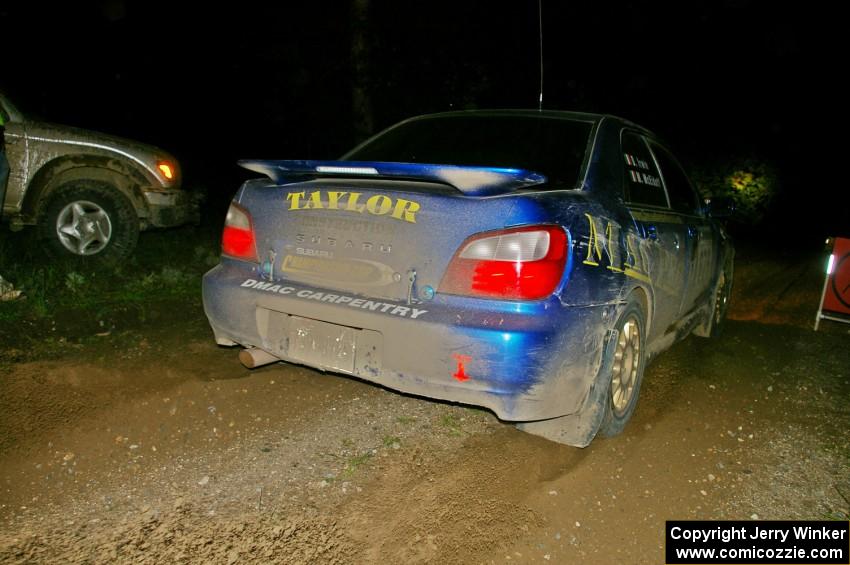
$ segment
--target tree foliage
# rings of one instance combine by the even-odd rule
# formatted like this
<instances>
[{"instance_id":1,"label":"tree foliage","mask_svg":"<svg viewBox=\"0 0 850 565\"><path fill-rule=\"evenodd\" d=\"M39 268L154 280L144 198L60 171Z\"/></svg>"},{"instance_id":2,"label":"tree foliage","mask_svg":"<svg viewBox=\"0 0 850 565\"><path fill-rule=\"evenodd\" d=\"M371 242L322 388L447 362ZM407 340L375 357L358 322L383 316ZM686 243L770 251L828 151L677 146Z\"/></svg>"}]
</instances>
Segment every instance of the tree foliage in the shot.
<instances>
[{"instance_id":1,"label":"tree foliage","mask_svg":"<svg viewBox=\"0 0 850 565\"><path fill-rule=\"evenodd\" d=\"M701 193L708 197L731 197L735 204L737 218L743 222L754 224L761 222L778 192L779 186L777 173L774 167L766 161L757 157L749 156L697 167L693 174L694 180Z\"/></svg>"}]
</instances>

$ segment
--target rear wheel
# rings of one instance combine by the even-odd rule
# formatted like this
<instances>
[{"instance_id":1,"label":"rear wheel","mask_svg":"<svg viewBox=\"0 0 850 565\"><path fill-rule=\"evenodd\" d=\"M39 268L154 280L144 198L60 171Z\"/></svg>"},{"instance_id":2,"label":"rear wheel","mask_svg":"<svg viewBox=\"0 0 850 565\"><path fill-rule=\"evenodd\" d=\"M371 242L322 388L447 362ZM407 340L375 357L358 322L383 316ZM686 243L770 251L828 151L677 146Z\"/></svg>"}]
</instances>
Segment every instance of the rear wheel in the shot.
<instances>
[{"instance_id":1,"label":"rear wheel","mask_svg":"<svg viewBox=\"0 0 850 565\"><path fill-rule=\"evenodd\" d=\"M56 189L42 215L39 227L40 236L50 254L57 258L71 259L76 258L103 261L114 261L127 258L133 251L139 235L139 220L131 203L121 192L107 183L87 180L80 180L67 183Z\"/></svg>"},{"instance_id":2,"label":"rear wheel","mask_svg":"<svg viewBox=\"0 0 850 565\"><path fill-rule=\"evenodd\" d=\"M616 342L609 364L611 368L610 372L608 393L602 400L605 404L600 433L609 437L621 433L634 411L637 403L644 370L646 354L645 349L645 315L639 303L633 295L621 314L615 327L617 331Z\"/></svg>"},{"instance_id":3,"label":"rear wheel","mask_svg":"<svg viewBox=\"0 0 850 565\"><path fill-rule=\"evenodd\" d=\"M733 276L733 265L730 259L724 267L719 276L715 291L712 313L708 328L708 337L717 337L722 333L730 299Z\"/></svg>"}]
</instances>

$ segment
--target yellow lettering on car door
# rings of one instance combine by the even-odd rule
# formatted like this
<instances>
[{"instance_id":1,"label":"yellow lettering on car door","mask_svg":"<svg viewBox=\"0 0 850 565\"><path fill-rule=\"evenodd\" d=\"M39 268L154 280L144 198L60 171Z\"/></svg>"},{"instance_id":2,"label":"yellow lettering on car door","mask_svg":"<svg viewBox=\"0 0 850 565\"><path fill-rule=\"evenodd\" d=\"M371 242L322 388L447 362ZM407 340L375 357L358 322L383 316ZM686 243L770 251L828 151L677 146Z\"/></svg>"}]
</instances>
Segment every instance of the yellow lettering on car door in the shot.
<instances>
[{"instance_id":1,"label":"yellow lettering on car door","mask_svg":"<svg viewBox=\"0 0 850 565\"><path fill-rule=\"evenodd\" d=\"M622 258L620 246L620 226L614 222L606 220L604 231L599 227L603 224L589 213L585 213L588 223L588 231L587 254L582 263L591 266L599 266L602 260L603 250L608 259L607 269L649 283L650 279L645 267L646 262L642 252L640 239L634 234L628 233L625 238L626 258ZM599 234L604 232L604 238Z\"/></svg>"}]
</instances>

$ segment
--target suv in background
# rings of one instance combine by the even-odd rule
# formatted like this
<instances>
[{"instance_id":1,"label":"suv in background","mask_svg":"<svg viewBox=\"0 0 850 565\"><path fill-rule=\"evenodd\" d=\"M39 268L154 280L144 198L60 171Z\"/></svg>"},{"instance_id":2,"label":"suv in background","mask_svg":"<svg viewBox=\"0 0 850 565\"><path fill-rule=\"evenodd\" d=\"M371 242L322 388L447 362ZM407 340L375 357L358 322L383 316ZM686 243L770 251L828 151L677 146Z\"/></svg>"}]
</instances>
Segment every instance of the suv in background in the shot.
<instances>
[{"instance_id":1,"label":"suv in background","mask_svg":"<svg viewBox=\"0 0 850 565\"><path fill-rule=\"evenodd\" d=\"M35 226L47 250L55 257L87 257L110 260L126 258L133 252L140 231L154 227L171 227L198 220L198 204L192 195L182 189L179 165L173 157L161 149L135 141L87 130L37 121L26 117L0 92L0 105L9 117L5 133L6 150L10 171L5 200L0 208L0 216L15 232L26 226Z\"/></svg>"}]
</instances>

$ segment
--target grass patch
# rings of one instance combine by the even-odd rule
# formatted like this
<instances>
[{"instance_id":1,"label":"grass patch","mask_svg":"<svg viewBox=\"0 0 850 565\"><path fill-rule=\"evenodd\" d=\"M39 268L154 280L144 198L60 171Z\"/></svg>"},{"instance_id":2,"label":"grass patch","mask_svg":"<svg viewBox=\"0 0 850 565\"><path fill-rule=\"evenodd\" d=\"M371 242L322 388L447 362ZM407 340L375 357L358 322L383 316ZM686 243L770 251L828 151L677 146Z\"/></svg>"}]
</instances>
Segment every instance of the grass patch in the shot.
<instances>
[{"instance_id":1,"label":"grass patch","mask_svg":"<svg viewBox=\"0 0 850 565\"><path fill-rule=\"evenodd\" d=\"M78 339L108 331L114 326L148 321L153 309L169 315L176 313L173 304L179 304L179 313L190 309L201 310L201 275L218 262L218 236L208 230L192 227L141 234L135 254L126 261L107 265L95 261L81 260L56 261L45 256L42 245L31 232L4 233L0 241L0 275L23 293L19 299L0 302L0 341L9 344L24 344L33 340L44 341L59 325L70 339Z\"/></svg>"},{"instance_id":2,"label":"grass patch","mask_svg":"<svg viewBox=\"0 0 850 565\"><path fill-rule=\"evenodd\" d=\"M385 447L391 447L395 444L401 445L401 438L394 436L384 436L382 442Z\"/></svg>"},{"instance_id":3,"label":"grass patch","mask_svg":"<svg viewBox=\"0 0 850 565\"><path fill-rule=\"evenodd\" d=\"M461 424L460 420L456 417L452 415L443 415L439 421L440 425L448 430L451 435L457 436L461 435Z\"/></svg>"},{"instance_id":4,"label":"grass patch","mask_svg":"<svg viewBox=\"0 0 850 565\"><path fill-rule=\"evenodd\" d=\"M356 472L358 468L367 463L372 456L371 452L367 452L358 456L354 456L348 459L344 468L341 474L345 477L351 477Z\"/></svg>"}]
</instances>

